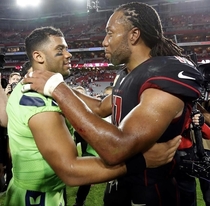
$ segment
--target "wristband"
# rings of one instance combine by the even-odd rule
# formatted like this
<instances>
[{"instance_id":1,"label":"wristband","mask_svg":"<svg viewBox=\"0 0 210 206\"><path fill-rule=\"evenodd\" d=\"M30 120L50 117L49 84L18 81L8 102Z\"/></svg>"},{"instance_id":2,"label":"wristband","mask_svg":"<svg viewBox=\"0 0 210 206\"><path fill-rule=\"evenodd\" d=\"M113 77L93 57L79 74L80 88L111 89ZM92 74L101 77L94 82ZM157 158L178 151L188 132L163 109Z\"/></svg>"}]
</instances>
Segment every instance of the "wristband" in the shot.
<instances>
[{"instance_id":1,"label":"wristband","mask_svg":"<svg viewBox=\"0 0 210 206\"><path fill-rule=\"evenodd\" d=\"M59 73L57 73L55 74L48 79L44 87L44 92L43 90L44 95L49 96L51 97L54 90L60 83L64 82L63 76Z\"/></svg>"},{"instance_id":2,"label":"wristband","mask_svg":"<svg viewBox=\"0 0 210 206\"><path fill-rule=\"evenodd\" d=\"M138 174L146 169L146 163L144 157L142 153L139 153L125 161L125 163L127 170L127 175L129 175Z\"/></svg>"}]
</instances>

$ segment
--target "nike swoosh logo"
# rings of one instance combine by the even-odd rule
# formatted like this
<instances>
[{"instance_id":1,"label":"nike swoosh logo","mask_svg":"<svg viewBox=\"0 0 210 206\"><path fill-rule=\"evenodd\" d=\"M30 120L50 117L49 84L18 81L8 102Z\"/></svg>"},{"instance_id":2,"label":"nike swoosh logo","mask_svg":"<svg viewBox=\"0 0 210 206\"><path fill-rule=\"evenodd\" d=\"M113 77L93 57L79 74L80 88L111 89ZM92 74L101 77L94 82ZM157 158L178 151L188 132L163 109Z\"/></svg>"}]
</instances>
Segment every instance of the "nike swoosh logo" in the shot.
<instances>
[{"instance_id":1,"label":"nike swoosh logo","mask_svg":"<svg viewBox=\"0 0 210 206\"><path fill-rule=\"evenodd\" d=\"M185 75L183 75L183 72L185 71L182 71L178 73L178 77L181 79L188 79L195 80L195 78Z\"/></svg>"}]
</instances>

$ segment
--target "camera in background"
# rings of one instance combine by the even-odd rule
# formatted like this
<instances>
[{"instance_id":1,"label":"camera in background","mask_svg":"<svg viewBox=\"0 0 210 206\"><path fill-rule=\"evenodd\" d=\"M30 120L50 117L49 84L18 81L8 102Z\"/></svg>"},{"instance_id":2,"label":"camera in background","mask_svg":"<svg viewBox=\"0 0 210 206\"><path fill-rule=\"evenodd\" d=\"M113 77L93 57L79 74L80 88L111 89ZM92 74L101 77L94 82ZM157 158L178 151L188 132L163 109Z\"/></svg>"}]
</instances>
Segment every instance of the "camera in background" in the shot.
<instances>
[{"instance_id":1,"label":"camera in background","mask_svg":"<svg viewBox=\"0 0 210 206\"><path fill-rule=\"evenodd\" d=\"M13 91L17 84L18 83L14 82L11 84L11 91L8 93L11 93Z\"/></svg>"}]
</instances>

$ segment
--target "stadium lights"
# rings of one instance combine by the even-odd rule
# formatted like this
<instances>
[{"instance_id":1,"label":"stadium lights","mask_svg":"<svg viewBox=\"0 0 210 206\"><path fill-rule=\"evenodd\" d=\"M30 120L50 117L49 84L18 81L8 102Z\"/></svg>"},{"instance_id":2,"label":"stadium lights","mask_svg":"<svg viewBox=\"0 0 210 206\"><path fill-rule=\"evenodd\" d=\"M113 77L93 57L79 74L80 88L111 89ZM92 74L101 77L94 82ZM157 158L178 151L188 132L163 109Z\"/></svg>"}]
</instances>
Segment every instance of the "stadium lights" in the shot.
<instances>
[{"instance_id":1,"label":"stadium lights","mask_svg":"<svg viewBox=\"0 0 210 206\"><path fill-rule=\"evenodd\" d=\"M87 12L93 13L98 11L99 5L98 7L99 1L97 0L87 0Z\"/></svg>"},{"instance_id":2,"label":"stadium lights","mask_svg":"<svg viewBox=\"0 0 210 206\"><path fill-rule=\"evenodd\" d=\"M31 1L27 0L17 0L17 5L22 7L31 6L38 6L40 4L40 0L35 0Z\"/></svg>"}]
</instances>

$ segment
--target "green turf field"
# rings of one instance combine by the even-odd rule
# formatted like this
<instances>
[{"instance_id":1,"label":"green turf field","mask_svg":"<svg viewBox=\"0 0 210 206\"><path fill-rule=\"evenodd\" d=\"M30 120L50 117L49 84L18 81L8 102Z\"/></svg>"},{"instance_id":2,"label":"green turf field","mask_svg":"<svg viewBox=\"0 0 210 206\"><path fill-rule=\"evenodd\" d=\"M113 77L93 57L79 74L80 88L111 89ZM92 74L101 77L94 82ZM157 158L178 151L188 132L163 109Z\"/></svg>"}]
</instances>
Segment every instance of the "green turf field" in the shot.
<instances>
[{"instance_id":1,"label":"green turf field","mask_svg":"<svg viewBox=\"0 0 210 206\"><path fill-rule=\"evenodd\" d=\"M88 195L86 202L86 206L102 206L103 204L102 197L103 199L103 194L105 187L105 183L103 184L98 184L92 185L90 192ZM76 193L77 191L77 187L67 187L67 194L68 202L68 206L72 206L74 204L75 200ZM198 206L204 206L204 202L203 201L201 192L198 183L197 192L197 200ZM5 198L5 195L4 195L0 197L0 206L2 206L4 205L3 202Z\"/></svg>"},{"instance_id":2,"label":"green turf field","mask_svg":"<svg viewBox=\"0 0 210 206\"><path fill-rule=\"evenodd\" d=\"M103 195L105 188L106 184L104 183L102 184L95 184L91 186L91 189L87 197L86 201L85 206L103 206ZM67 200L68 206L72 206L75 202L75 200L77 189L79 187L67 187ZM200 206L205 206L202 196L202 194L199 185L199 181L197 184L197 205ZM2 196L0 196L0 206L4 206L4 204L5 194ZM77 146L79 154L81 154L81 150L80 145ZM17 206L19 206L18 204Z\"/></svg>"},{"instance_id":3,"label":"green turf field","mask_svg":"<svg viewBox=\"0 0 210 206\"><path fill-rule=\"evenodd\" d=\"M102 201L104 189L105 189L105 184L100 184L96 185L93 185L89 194L88 195L86 202L86 206L103 206L103 201ZM74 198L76 195L77 188L68 188L67 193L68 191L68 206L72 206L74 203ZM202 194L200 190L199 184L198 182L197 191L197 205L200 206L205 206L202 196Z\"/></svg>"}]
</instances>

